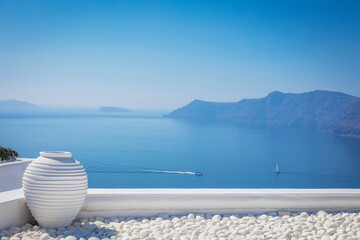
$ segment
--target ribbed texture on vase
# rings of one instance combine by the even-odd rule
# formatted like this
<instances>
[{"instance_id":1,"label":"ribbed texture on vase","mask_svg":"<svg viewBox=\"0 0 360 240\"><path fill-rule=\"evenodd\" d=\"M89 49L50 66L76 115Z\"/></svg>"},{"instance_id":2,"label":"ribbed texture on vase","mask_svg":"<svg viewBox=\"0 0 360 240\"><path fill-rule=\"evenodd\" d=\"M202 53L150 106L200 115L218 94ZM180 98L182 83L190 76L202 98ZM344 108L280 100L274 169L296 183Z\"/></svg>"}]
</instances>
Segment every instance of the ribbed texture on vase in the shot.
<instances>
[{"instance_id":1,"label":"ribbed texture on vase","mask_svg":"<svg viewBox=\"0 0 360 240\"><path fill-rule=\"evenodd\" d=\"M82 165L76 160L71 157L71 153L65 152L41 152L39 157L32 162L27 168L23 177L23 190L27 204L32 214L41 227L53 228L65 226L69 225L75 218L85 201L87 190L87 175Z\"/></svg>"}]
</instances>

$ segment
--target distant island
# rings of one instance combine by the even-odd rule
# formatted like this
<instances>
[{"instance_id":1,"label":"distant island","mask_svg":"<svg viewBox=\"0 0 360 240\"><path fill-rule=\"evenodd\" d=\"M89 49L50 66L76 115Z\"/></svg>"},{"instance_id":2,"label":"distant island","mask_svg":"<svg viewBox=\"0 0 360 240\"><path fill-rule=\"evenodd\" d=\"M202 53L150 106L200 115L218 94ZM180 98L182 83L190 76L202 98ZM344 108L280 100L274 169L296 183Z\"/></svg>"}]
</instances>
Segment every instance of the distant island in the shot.
<instances>
[{"instance_id":1,"label":"distant island","mask_svg":"<svg viewBox=\"0 0 360 240\"><path fill-rule=\"evenodd\" d=\"M34 108L38 106L24 101L14 100L0 100L0 108L14 109L23 108Z\"/></svg>"},{"instance_id":2,"label":"distant island","mask_svg":"<svg viewBox=\"0 0 360 240\"><path fill-rule=\"evenodd\" d=\"M110 106L104 106L100 108L99 111L102 112L131 112L127 109L118 107Z\"/></svg>"},{"instance_id":3,"label":"distant island","mask_svg":"<svg viewBox=\"0 0 360 240\"><path fill-rule=\"evenodd\" d=\"M220 121L233 122L241 124L272 125L298 127L304 127L322 129L329 133L340 136L345 136L360 137L360 98L339 92L316 90L311 92L301 93L284 93L277 91L272 92L265 97L257 99L244 99L238 102L230 102L224 103L195 100L189 104L172 112L164 117L188 120L203 121Z\"/></svg>"},{"instance_id":4,"label":"distant island","mask_svg":"<svg viewBox=\"0 0 360 240\"><path fill-rule=\"evenodd\" d=\"M339 123L327 129L326 132L338 136L351 137L355 137L360 138L360 103L358 102L354 102L356 103L351 104L345 111Z\"/></svg>"}]
</instances>

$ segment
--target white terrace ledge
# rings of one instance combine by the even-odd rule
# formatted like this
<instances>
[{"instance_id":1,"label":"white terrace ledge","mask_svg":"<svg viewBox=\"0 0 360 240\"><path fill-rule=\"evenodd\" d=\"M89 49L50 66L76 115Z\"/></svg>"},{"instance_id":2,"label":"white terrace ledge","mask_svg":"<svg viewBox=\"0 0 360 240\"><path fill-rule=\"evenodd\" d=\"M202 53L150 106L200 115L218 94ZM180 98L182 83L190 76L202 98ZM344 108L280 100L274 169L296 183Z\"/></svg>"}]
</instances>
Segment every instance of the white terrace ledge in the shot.
<instances>
[{"instance_id":1,"label":"white terrace ledge","mask_svg":"<svg viewBox=\"0 0 360 240\"><path fill-rule=\"evenodd\" d=\"M360 210L360 189L89 189L86 201L78 217L82 217L101 216L105 217L120 216L152 216L162 213L174 214L201 213L216 213L220 214L233 213L258 213L269 212L279 210L305 210L309 211L324 210Z\"/></svg>"},{"instance_id":2,"label":"white terrace ledge","mask_svg":"<svg viewBox=\"0 0 360 240\"><path fill-rule=\"evenodd\" d=\"M33 218L26 204L22 190L22 189L13 190L4 192L0 192L0 230L13 226L20 226L28 222L33 222Z\"/></svg>"},{"instance_id":3,"label":"white terrace ledge","mask_svg":"<svg viewBox=\"0 0 360 240\"><path fill-rule=\"evenodd\" d=\"M159 214L180 215L192 213L230 214L235 213L266 213L280 210L301 211L306 211L310 212L322 210L329 211L351 210L360 211L360 189L88 189L88 193L86 201L77 218L101 216L104 217L125 217L129 216L136 217L146 217L155 216ZM21 189L14 190L0 193L0 230L12 226L18 226L33 220L26 205Z\"/></svg>"},{"instance_id":4,"label":"white terrace ledge","mask_svg":"<svg viewBox=\"0 0 360 240\"><path fill-rule=\"evenodd\" d=\"M25 170L32 160L35 160L32 158L18 158L14 161L10 161L0 162L0 192L8 191L20 188L22 187L22 177Z\"/></svg>"}]
</instances>

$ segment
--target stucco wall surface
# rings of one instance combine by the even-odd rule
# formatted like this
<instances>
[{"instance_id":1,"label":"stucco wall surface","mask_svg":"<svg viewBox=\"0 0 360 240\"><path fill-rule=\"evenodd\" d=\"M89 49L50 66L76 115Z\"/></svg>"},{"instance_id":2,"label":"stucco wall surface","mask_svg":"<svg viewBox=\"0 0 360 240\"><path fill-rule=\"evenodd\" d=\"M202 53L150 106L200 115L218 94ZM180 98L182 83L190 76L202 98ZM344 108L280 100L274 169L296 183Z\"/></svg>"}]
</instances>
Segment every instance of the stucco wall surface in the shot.
<instances>
[{"instance_id":1,"label":"stucco wall surface","mask_svg":"<svg viewBox=\"0 0 360 240\"><path fill-rule=\"evenodd\" d=\"M20 226L28 222L33 222L33 218L26 204L23 194L22 189L13 190L4 192L0 192L0 229L8 228L14 226Z\"/></svg>"},{"instance_id":2,"label":"stucco wall surface","mask_svg":"<svg viewBox=\"0 0 360 240\"><path fill-rule=\"evenodd\" d=\"M86 201L78 217L105 216L103 217L122 216L152 216L163 213L172 214L203 213L215 213L219 214L236 213L263 213L280 210L301 210L310 211L325 210L329 211L340 210L360 210L360 189L89 189Z\"/></svg>"},{"instance_id":3,"label":"stucco wall surface","mask_svg":"<svg viewBox=\"0 0 360 240\"><path fill-rule=\"evenodd\" d=\"M106 217L121 216L144 217L153 216L164 213L174 215L181 215L191 213L206 213L219 214L242 213L265 213L279 210L304 211L313 211L324 210L328 211L349 210L360 210L360 189L88 189L86 201L77 218L100 216ZM22 189L18 189L0 193L0 229L7 228L13 226L20 226L27 222L34 221L26 205Z\"/></svg>"},{"instance_id":4,"label":"stucco wall surface","mask_svg":"<svg viewBox=\"0 0 360 240\"><path fill-rule=\"evenodd\" d=\"M22 177L27 167L31 162L31 161L35 159L29 158L18 158L17 161L10 162L0 163L0 192L8 191L20 188L22 187Z\"/></svg>"}]
</instances>

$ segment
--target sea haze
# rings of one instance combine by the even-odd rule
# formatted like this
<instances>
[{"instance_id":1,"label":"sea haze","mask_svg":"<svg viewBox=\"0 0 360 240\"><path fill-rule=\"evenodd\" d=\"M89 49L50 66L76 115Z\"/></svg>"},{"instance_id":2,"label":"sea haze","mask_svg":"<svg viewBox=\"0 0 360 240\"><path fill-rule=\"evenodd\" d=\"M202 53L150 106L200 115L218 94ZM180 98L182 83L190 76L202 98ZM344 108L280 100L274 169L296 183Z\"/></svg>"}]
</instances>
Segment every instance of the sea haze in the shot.
<instances>
[{"instance_id":1,"label":"sea haze","mask_svg":"<svg viewBox=\"0 0 360 240\"><path fill-rule=\"evenodd\" d=\"M96 188L360 188L360 139L336 137L318 130L278 127L259 127L241 126L235 123L215 122L201 123L161 117L160 113L105 114L88 111L75 113L62 111L56 114L20 114L2 115L0 119L0 145L16 149L21 157L37 157L40 151L69 151L85 166L89 179L89 187ZM276 175L273 171L277 162L282 173ZM194 171L203 171L203 176L194 175Z\"/></svg>"}]
</instances>

